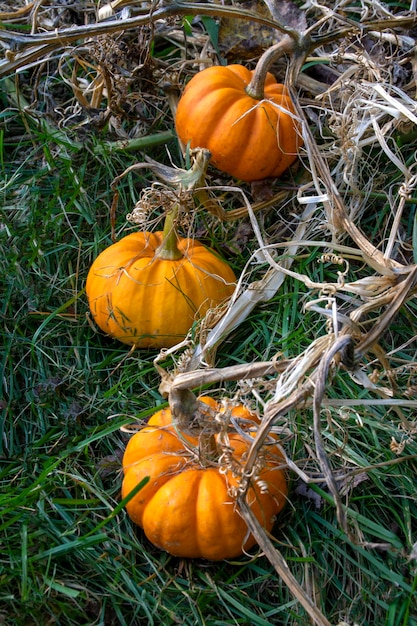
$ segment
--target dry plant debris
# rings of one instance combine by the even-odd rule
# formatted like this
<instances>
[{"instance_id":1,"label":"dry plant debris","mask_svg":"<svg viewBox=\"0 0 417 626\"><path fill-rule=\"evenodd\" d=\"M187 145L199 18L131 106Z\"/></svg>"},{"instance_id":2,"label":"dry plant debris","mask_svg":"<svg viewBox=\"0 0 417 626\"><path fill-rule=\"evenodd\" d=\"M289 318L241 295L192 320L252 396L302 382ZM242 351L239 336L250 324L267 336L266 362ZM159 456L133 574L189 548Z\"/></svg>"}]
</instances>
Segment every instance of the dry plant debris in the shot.
<instances>
[{"instance_id":1,"label":"dry plant debris","mask_svg":"<svg viewBox=\"0 0 417 626\"><path fill-rule=\"evenodd\" d=\"M0 77L15 75L16 91L10 93L30 117L38 118L39 85L49 79L45 67L55 68L69 89L63 102L53 102L47 113L50 123L79 134L90 125L99 128L108 123L113 139L128 142L153 133L155 121L165 119L169 112L166 83L176 86L200 68L219 61L218 53L207 35L193 36L177 57L158 59L149 54L151 42L160 37L180 41L183 16L209 16L228 24L236 18L249 25L251 40L262 27L274 32L275 67L286 80L302 130L302 171L291 191L269 193L268 201L251 202L249 189L215 175L207 177L201 192L202 203L214 218L226 221L246 214L250 222L256 243L228 308L216 324L209 315L190 339L156 357L155 365L162 378L161 391L168 396L174 411L188 413L182 398L200 386L235 381L235 400L255 407L263 419L247 459L238 502L249 527L272 564L316 624L330 624L289 570L282 556L245 504L245 491L259 452L272 429L284 442L291 437L291 411L311 410L314 445L307 470L286 454L287 465L305 484L316 482L325 485L333 501L341 529L355 544L365 545L350 514L348 493L366 478L366 469L359 470L342 457L329 459L322 431L328 419L339 420L365 403L392 408L398 420L398 439L392 438L391 451L400 458L416 435L416 361L415 336L408 341L410 360L396 356L405 346L393 345L389 351L383 341L397 314L415 298L417 282L416 248L403 236L402 217L416 201L417 175L415 153L417 130L415 37L417 33L416 10L403 11L373 0L327 6L310 0L292 22L285 23L274 2L266 2L262 14L245 3L132 2L121 0L100 7L98 13L87 3L83 10L75 10L80 23L74 23L68 9L51 11L48 2L27 4L9 11L0 7L0 17L7 27L0 31L4 57L0 64ZM216 350L256 307L273 299L287 279L305 285L304 309L323 318L319 333L303 351L283 358L279 352L270 360L216 368ZM294 216L283 241L263 225L258 211L272 205L277 211L284 197ZM373 400L327 396L326 391L340 370L351 378L359 388L372 391ZM292 268L297 257L317 248L323 251L320 261L328 278L320 282ZM158 186L144 191L133 218L149 224L154 217L155 197L173 194L169 188ZM389 204L389 215L380 231L368 222L367 205L377 193ZM232 198L233 209L229 212L219 205L225 197ZM23 78L29 70L37 79L35 84L26 84ZM17 32L21 23L31 24L31 34ZM161 364L169 358L177 365L167 372Z\"/></svg>"}]
</instances>

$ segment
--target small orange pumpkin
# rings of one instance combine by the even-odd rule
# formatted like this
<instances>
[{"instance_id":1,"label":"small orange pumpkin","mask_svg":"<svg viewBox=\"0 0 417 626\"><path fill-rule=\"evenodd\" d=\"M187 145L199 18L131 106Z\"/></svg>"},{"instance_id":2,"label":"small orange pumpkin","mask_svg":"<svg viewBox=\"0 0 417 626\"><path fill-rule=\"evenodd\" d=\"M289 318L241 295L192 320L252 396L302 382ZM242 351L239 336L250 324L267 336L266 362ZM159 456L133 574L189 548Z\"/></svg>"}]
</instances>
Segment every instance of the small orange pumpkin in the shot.
<instances>
[{"instance_id":1,"label":"small orange pumpkin","mask_svg":"<svg viewBox=\"0 0 417 626\"><path fill-rule=\"evenodd\" d=\"M183 340L194 322L204 316L208 309L225 301L233 292L236 280L234 273L227 263L199 242L189 238L177 238L174 251L164 248L164 234L159 231L131 233L103 251L92 264L87 277L86 292L91 313L98 326L106 333L124 343L144 348L168 348Z\"/></svg>"},{"instance_id":2,"label":"small orange pumpkin","mask_svg":"<svg viewBox=\"0 0 417 626\"><path fill-rule=\"evenodd\" d=\"M170 408L155 413L150 419L148 425L132 436L126 448L123 460L124 477L122 485L122 498L126 497L144 478L149 477L149 481L125 506L133 522L143 528L146 536L153 544L175 556L219 560L237 557L256 543L254 537L248 533L247 525L236 509L235 500L230 494L230 489L237 486L239 480L231 469L221 467L219 462L202 463L186 447L187 442L197 451L199 438L178 434L174 427ZM247 500L254 514L267 531L271 530L276 516L286 503L287 487L285 474L281 467L284 460L275 444L266 448L264 461L257 480L253 480L247 494ZM242 467L250 444L244 436L235 432L229 434L233 462ZM232 417L243 418L242 429L256 425L256 417L241 405L232 409ZM203 397L199 399L217 412L221 409L212 398ZM268 490L261 489L259 480Z\"/></svg>"},{"instance_id":3,"label":"small orange pumpkin","mask_svg":"<svg viewBox=\"0 0 417 626\"><path fill-rule=\"evenodd\" d=\"M195 75L187 85L178 104L175 123L178 136L184 144L190 144L191 148L199 147L208 149L212 156L211 161L218 169L244 181L252 181L281 175L296 159L298 149L302 142L299 135L292 102L284 85L277 83L272 74L268 73L265 80L263 99L257 99L246 92L254 73L242 65L233 64L228 66L213 66L205 69Z\"/></svg>"}]
</instances>

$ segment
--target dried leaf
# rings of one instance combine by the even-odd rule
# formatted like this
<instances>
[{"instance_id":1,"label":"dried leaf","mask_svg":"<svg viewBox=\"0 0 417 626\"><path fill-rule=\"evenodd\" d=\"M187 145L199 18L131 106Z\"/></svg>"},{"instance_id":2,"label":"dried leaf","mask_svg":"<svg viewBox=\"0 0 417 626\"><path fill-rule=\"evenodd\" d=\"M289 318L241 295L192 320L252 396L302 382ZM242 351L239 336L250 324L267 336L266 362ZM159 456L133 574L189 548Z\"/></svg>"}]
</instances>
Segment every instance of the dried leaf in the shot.
<instances>
[{"instance_id":1,"label":"dried leaf","mask_svg":"<svg viewBox=\"0 0 417 626\"><path fill-rule=\"evenodd\" d=\"M366 472L361 472L356 474L346 477L338 482L339 492L341 496L347 495L356 487L364 481L368 480L368 476Z\"/></svg>"},{"instance_id":2,"label":"dried leaf","mask_svg":"<svg viewBox=\"0 0 417 626\"><path fill-rule=\"evenodd\" d=\"M316 510L321 509L323 503L323 499L319 494L309 487L304 483L302 482L296 487L295 492L296 494L306 498L311 501L314 505Z\"/></svg>"},{"instance_id":3,"label":"dried leaf","mask_svg":"<svg viewBox=\"0 0 417 626\"><path fill-rule=\"evenodd\" d=\"M274 20L289 28L300 31L306 30L307 26L307 22L304 11L303 11L291 0L265 0L265 4L268 5L270 13Z\"/></svg>"},{"instance_id":4,"label":"dried leaf","mask_svg":"<svg viewBox=\"0 0 417 626\"><path fill-rule=\"evenodd\" d=\"M234 18L222 18L220 23L218 43L220 52L227 59L228 63L232 63L259 57L265 49L278 41L279 32L272 28L247 20L237 20ZM267 17L271 17L267 8L262 0L250 0L244 3L244 8L258 14Z\"/></svg>"},{"instance_id":5,"label":"dried leaf","mask_svg":"<svg viewBox=\"0 0 417 626\"><path fill-rule=\"evenodd\" d=\"M278 42L282 35L278 30L247 20L240 20L223 18L220 23L219 36L219 49L229 63L256 58L260 56L266 48ZM306 29L307 24L304 12L291 0L266 0L248 0L241 3L245 10L249 10L256 14L270 18L272 16L274 20L287 27L301 31Z\"/></svg>"},{"instance_id":6,"label":"dried leaf","mask_svg":"<svg viewBox=\"0 0 417 626\"><path fill-rule=\"evenodd\" d=\"M106 456L99 460L100 461L96 464L96 468L101 478L106 478L109 476L114 475L121 470L122 462L123 450L119 448L120 449L116 449L115 454Z\"/></svg>"}]
</instances>

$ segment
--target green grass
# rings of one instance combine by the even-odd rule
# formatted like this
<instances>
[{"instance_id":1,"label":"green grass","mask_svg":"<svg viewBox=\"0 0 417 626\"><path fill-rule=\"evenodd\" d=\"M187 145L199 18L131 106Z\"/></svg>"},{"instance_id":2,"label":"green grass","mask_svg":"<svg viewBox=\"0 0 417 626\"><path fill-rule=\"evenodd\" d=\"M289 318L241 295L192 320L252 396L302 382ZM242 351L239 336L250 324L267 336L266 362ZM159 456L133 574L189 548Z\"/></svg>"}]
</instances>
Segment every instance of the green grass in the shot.
<instances>
[{"instance_id":1,"label":"green grass","mask_svg":"<svg viewBox=\"0 0 417 626\"><path fill-rule=\"evenodd\" d=\"M112 180L145 154L106 150L111 131L94 132L74 151L68 141L11 108L0 114L0 314L1 318L0 475L0 623L21 626L56 624L64 626L178 624L193 626L259 625L302 626L312 623L263 555L217 563L177 559L153 547L128 518L120 499L121 459L128 437L120 427L135 420L144 420L164 403L153 364L154 352L130 350L100 333L89 318L84 286L90 263L111 241ZM340 370L328 386L327 398L375 400L374 404L347 406L327 405L322 416L322 434L331 465L352 480L340 483L347 512L350 537L338 527L333 499L320 479L307 486L292 472L289 503L273 530L277 544L293 573L331 623L367 626L417 626L417 567L412 551L417 539L417 452L415 408L378 405L378 397ZM223 366L273 358L276 353L291 359L326 331L323 317L313 311L303 312L301 305L314 297L301 282L289 278L271 301L257 307L218 349L216 365ZM367 372L379 367L382 385L396 384L396 397L416 398L416 303L412 298L401 310L381 340L385 351L391 351L389 375L371 352L364 363ZM317 477L311 409L307 406L292 412L279 423L291 431L284 445L290 457L313 478ZM205 241L224 254L238 272L256 247L252 240L237 253L230 245L237 227L198 213L193 226ZM152 176L144 171L127 176L119 186L120 196L114 228L118 237L129 228L125 217ZM391 209L377 188L362 221L363 231L378 241ZM317 263L321 251L313 247L295 259L293 268L317 281L336 279L334 267ZM410 202L401 224L404 241L415 243L415 205ZM164 146L154 145L146 151L151 157L170 163ZM263 217L264 232L274 232L278 215L272 210ZM157 131L170 130L170 117L165 107ZM167 146L174 162L180 165L177 143L171 139ZM363 266L352 260L349 281L361 276ZM393 438L406 445L398 457L390 447ZM381 156L377 161L387 179L392 172ZM237 382L223 385L231 396L237 389ZM404 160L409 159L412 146L404 144ZM291 220L291 208L278 219ZM262 276L262 268L257 266L253 276ZM404 427L406 418L413 427L407 432Z\"/></svg>"}]
</instances>

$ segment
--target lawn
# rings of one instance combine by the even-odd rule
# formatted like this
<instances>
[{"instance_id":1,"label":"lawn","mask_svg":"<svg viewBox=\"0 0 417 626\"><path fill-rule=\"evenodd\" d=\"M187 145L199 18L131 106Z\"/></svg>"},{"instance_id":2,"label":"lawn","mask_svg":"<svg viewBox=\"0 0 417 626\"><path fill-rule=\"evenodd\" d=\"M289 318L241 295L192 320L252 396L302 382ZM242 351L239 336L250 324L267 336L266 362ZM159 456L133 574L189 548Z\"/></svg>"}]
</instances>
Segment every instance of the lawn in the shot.
<instances>
[{"instance_id":1,"label":"lawn","mask_svg":"<svg viewBox=\"0 0 417 626\"><path fill-rule=\"evenodd\" d=\"M114 2L112 7L94 2L20 2L0 2L0 242L1 250L0 625L166 625L417 626L417 232L415 7L406 3L368 1L316 4L261 2ZM171 401L177 390L210 395L227 407L242 403L261 418L244 470L249 474L262 456L266 437L280 437L289 487L288 501L270 533L265 532L245 505L244 480L235 505L260 544L241 556L217 561L176 557L154 546L128 516L121 494L123 453L132 431ZM199 240L227 262L240 281L230 302L193 325L186 343L164 350L128 346L100 330L90 310L85 288L90 265L104 249L131 232L160 230L173 202L181 202L178 233ZM252 69L272 45L278 50L269 68L277 80L287 84L301 138L297 159L279 176L246 182L209 164L198 184L185 191L172 179L189 174L194 156L175 134L175 109L185 84L206 66L241 63Z\"/></svg>"}]
</instances>

